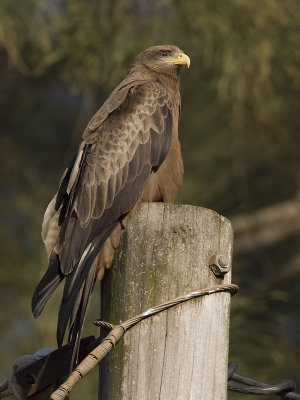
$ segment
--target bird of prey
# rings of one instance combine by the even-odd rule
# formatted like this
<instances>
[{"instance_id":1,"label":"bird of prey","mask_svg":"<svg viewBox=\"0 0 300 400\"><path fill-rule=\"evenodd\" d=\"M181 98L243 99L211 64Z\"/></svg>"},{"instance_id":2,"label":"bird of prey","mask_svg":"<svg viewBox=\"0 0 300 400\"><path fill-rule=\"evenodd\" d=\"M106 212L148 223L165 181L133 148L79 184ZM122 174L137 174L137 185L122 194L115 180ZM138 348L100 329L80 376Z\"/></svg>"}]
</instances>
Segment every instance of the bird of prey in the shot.
<instances>
[{"instance_id":1,"label":"bird of prey","mask_svg":"<svg viewBox=\"0 0 300 400\"><path fill-rule=\"evenodd\" d=\"M190 58L176 46L164 45L151 47L139 54L125 78L115 89L89 122L83 134L81 143L71 163L62 176L57 192L45 212L42 228L42 235L49 258L49 267L34 292L32 303L33 317L38 317L50 297L61 281L65 280L64 289L58 317L57 336L58 347L62 345L66 329L69 323L69 339L76 354L89 299L97 276L101 279L105 270L112 264L114 252L120 241L121 226L127 216L133 213L137 205L141 202L163 201L168 202L172 201L178 188L182 184L183 165L178 134L178 122L180 111L179 76L182 65L189 67Z\"/></svg>"}]
</instances>

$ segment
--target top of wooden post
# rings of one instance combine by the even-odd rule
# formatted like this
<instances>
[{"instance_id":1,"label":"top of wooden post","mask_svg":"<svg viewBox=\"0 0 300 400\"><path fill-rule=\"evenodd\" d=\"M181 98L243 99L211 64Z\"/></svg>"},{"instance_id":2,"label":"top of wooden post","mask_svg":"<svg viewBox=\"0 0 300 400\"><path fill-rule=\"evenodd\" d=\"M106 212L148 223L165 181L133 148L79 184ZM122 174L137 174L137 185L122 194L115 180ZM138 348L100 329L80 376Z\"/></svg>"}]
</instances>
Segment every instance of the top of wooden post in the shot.
<instances>
[{"instance_id":1,"label":"top of wooden post","mask_svg":"<svg viewBox=\"0 0 300 400\"><path fill-rule=\"evenodd\" d=\"M227 391L228 335L230 294L220 293L189 301L160 313L134 326L100 366L99 399L112 400L165 400L169 399L176 400L225 400ZM117 324L134 316L149 308L184 294L231 281L231 270L222 277L216 277L210 267L211 260L217 255L222 255L221 265L226 260L231 267L233 234L230 221L211 210L194 206L163 203L143 203L128 223L112 268L105 277L103 283L101 317L109 322Z\"/></svg>"}]
</instances>

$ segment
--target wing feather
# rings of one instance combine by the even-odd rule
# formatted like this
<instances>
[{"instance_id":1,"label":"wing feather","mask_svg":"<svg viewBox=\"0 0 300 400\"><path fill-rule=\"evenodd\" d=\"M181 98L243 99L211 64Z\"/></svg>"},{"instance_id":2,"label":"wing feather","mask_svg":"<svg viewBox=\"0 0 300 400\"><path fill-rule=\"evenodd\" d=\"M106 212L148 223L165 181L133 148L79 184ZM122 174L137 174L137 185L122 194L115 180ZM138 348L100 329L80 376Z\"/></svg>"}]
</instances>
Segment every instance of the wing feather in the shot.
<instances>
[{"instance_id":1,"label":"wing feather","mask_svg":"<svg viewBox=\"0 0 300 400\"><path fill-rule=\"evenodd\" d=\"M60 230L56 246L59 250L57 256L60 263L60 271L67 276L58 320L58 344L62 343L68 322L72 324L71 339L76 342L80 333L89 296L93 286L95 274L89 274L92 265L104 242L118 224L130 211L138 200L152 171L158 169L168 152L174 123L172 116L173 105L166 88L157 81L144 82L140 79L136 82L129 77L112 94L104 105L93 117L83 135L83 140L78 153L65 173L58 191L55 208L60 214L59 218ZM40 313L49 296L44 296L41 305L37 293L33 306L33 312L37 309ZM51 278L56 286L61 278L55 280L51 274ZM39 292L43 292L43 287L39 287ZM136 90L130 91L133 86ZM48 220L47 226L51 225Z\"/></svg>"},{"instance_id":2,"label":"wing feather","mask_svg":"<svg viewBox=\"0 0 300 400\"><path fill-rule=\"evenodd\" d=\"M108 188L107 190L108 183L102 181L97 187L97 192L96 197L97 195L97 201L95 201L94 216L96 219L100 218L103 213L106 203Z\"/></svg>"}]
</instances>

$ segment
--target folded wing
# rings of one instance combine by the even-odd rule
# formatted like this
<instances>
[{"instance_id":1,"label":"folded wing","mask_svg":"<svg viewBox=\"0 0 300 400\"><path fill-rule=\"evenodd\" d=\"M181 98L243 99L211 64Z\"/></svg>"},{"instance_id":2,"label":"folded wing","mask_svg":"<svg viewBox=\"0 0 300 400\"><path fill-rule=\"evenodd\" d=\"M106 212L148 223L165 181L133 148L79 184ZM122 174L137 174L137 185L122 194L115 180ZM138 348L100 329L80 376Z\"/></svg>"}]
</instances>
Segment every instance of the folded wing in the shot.
<instances>
[{"instance_id":1,"label":"folded wing","mask_svg":"<svg viewBox=\"0 0 300 400\"><path fill-rule=\"evenodd\" d=\"M150 174L158 169L168 153L173 128L172 103L165 88L156 81L135 83L128 78L112 94L91 121L83 135L83 141L77 154L62 178L58 192L46 210L42 233L49 256L49 268L36 289L32 302L32 308L35 318L39 315L50 296L61 281L66 278L63 296L59 312L57 336L58 344L61 345L67 325L70 324L70 341L77 347L88 302L95 281L96 267L94 261L104 242L118 224L130 211L138 200Z\"/></svg>"}]
</instances>

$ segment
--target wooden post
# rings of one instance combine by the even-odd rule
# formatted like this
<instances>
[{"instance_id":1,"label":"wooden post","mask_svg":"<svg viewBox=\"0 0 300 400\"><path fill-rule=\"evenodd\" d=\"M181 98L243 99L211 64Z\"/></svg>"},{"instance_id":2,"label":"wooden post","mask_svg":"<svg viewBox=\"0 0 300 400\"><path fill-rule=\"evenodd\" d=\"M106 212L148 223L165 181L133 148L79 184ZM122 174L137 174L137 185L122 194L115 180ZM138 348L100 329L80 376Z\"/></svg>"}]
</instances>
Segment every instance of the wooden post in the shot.
<instances>
[{"instance_id":1,"label":"wooden post","mask_svg":"<svg viewBox=\"0 0 300 400\"><path fill-rule=\"evenodd\" d=\"M227 398L228 338L230 293L219 293L192 300L163 312L140 323L130 330L116 347L100 364L99 400L189 400L222 400ZM211 258L220 252L231 263L233 235L230 222L213 211L193 206L156 203L146 203L141 206L139 210L129 222L123 235L121 245L114 264L103 281L101 318L112 323L119 323L169 299L203 288L223 283L230 283L231 273L227 273L223 279L216 278L209 267Z\"/></svg>"}]
</instances>

